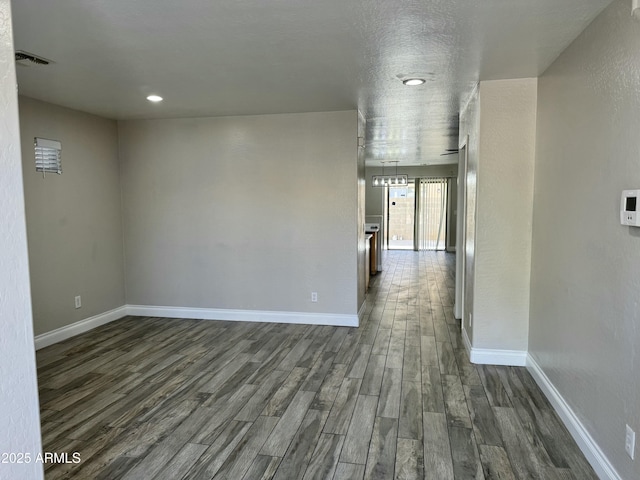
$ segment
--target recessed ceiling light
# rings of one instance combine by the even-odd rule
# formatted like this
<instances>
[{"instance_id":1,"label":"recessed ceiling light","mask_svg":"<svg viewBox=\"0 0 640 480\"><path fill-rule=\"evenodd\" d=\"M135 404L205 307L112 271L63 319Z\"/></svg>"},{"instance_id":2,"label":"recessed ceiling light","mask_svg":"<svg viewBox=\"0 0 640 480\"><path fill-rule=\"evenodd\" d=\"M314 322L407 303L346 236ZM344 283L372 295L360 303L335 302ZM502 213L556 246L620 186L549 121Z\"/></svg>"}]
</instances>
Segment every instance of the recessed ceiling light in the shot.
<instances>
[{"instance_id":1,"label":"recessed ceiling light","mask_svg":"<svg viewBox=\"0 0 640 480\"><path fill-rule=\"evenodd\" d=\"M425 83L425 80L421 78L411 78L403 80L403 84L410 86L414 86L421 85Z\"/></svg>"},{"instance_id":2,"label":"recessed ceiling light","mask_svg":"<svg viewBox=\"0 0 640 480\"><path fill-rule=\"evenodd\" d=\"M163 98L157 95L150 95L146 97L147 99L148 100L152 102L160 102L164 99Z\"/></svg>"}]
</instances>

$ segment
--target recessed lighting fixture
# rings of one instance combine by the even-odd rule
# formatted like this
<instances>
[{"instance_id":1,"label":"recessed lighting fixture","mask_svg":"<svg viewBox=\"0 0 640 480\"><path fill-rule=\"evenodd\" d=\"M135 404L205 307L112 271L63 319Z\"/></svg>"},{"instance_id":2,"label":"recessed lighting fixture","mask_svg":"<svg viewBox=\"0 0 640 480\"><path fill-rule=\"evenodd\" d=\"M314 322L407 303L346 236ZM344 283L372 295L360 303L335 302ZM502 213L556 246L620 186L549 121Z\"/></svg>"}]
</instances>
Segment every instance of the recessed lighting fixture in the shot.
<instances>
[{"instance_id":1,"label":"recessed lighting fixture","mask_svg":"<svg viewBox=\"0 0 640 480\"><path fill-rule=\"evenodd\" d=\"M421 78L411 78L403 80L403 84L410 86L414 86L421 85L425 83L425 80Z\"/></svg>"},{"instance_id":2,"label":"recessed lighting fixture","mask_svg":"<svg viewBox=\"0 0 640 480\"><path fill-rule=\"evenodd\" d=\"M157 95L150 95L146 97L148 101L156 103L159 102L163 101L163 98Z\"/></svg>"}]
</instances>

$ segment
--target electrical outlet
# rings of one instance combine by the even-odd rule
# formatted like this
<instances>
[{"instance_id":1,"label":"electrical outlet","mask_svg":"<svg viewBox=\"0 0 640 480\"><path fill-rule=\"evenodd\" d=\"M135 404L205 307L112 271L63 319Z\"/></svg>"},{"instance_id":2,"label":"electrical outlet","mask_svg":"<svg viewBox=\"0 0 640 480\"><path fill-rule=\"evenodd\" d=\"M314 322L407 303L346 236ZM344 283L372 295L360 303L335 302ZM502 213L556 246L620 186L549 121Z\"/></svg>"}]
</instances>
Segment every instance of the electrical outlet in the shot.
<instances>
[{"instance_id":1,"label":"electrical outlet","mask_svg":"<svg viewBox=\"0 0 640 480\"><path fill-rule=\"evenodd\" d=\"M315 302L314 303L318 302L318 296L317 292L311 292L311 302Z\"/></svg>"},{"instance_id":2,"label":"electrical outlet","mask_svg":"<svg viewBox=\"0 0 640 480\"><path fill-rule=\"evenodd\" d=\"M82 304L81 300L81 296L76 296L75 299L75 308L77 309L81 308Z\"/></svg>"},{"instance_id":3,"label":"electrical outlet","mask_svg":"<svg viewBox=\"0 0 640 480\"><path fill-rule=\"evenodd\" d=\"M471 312L469 315L468 326L471 327L472 325L473 320L473 316Z\"/></svg>"},{"instance_id":4,"label":"electrical outlet","mask_svg":"<svg viewBox=\"0 0 640 480\"><path fill-rule=\"evenodd\" d=\"M628 424L626 426L625 449L627 453L633 461L634 458L635 442L635 433Z\"/></svg>"}]
</instances>

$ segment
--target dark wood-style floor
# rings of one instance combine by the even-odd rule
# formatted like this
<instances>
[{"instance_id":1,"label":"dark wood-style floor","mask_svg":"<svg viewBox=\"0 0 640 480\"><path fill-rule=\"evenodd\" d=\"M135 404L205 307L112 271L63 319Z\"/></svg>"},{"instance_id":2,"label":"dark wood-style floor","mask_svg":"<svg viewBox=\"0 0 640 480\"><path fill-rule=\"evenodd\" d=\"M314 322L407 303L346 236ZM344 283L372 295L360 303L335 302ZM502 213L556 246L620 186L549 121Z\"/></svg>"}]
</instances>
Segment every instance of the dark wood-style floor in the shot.
<instances>
[{"instance_id":1,"label":"dark wood-style floor","mask_svg":"<svg viewBox=\"0 0 640 480\"><path fill-rule=\"evenodd\" d=\"M366 316L361 328L221 322L148 318L126 318L37 352L44 451L81 453L80 464L47 465L47 479L292 479L593 479L597 478L526 369L471 365L462 344L459 324L452 316L454 256L442 253L390 252L367 297Z\"/></svg>"}]
</instances>

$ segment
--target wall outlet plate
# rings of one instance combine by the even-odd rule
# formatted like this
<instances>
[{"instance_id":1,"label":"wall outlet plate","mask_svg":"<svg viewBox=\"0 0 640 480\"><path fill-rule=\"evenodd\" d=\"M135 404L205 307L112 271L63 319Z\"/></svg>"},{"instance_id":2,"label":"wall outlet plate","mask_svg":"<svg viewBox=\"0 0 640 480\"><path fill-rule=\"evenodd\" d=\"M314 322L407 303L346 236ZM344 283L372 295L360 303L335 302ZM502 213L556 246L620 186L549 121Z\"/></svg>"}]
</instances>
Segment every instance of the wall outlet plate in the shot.
<instances>
[{"instance_id":1,"label":"wall outlet plate","mask_svg":"<svg viewBox=\"0 0 640 480\"><path fill-rule=\"evenodd\" d=\"M635 443L635 433L628 424L626 426L625 449L628 454L632 460L634 459Z\"/></svg>"},{"instance_id":2,"label":"wall outlet plate","mask_svg":"<svg viewBox=\"0 0 640 480\"><path fill-rule=\"evenodd\" d=\"M314 303L318 302L318 296L317 292L311 292L311 302L315 302Z\"/></svg>"},{"instance_id":3,"label":"wall outlet plate","mask_svg":"<svg viewBox=\"0 0 640 480\"><path fill-rule=\"evenodd\" d=\"M81 296L76 296L75 299L75 308L77 309L81 308L82 304L81 300Z\"/></svg>"}]
</instances>

